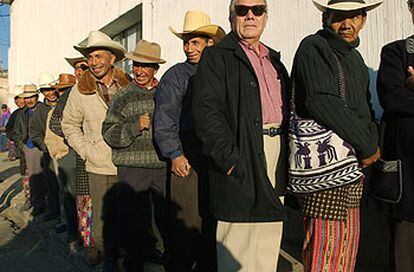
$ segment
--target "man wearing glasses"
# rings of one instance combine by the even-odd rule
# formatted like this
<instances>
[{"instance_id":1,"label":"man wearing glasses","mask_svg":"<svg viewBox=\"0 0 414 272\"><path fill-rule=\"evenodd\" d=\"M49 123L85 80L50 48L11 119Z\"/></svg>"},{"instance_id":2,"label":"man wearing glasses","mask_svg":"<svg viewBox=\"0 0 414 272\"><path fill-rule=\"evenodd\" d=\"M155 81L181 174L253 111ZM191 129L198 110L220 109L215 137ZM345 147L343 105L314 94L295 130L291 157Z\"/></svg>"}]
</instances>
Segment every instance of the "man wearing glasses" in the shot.
<instances>
[{"instance_id":1,"label":"man wearing glasses","mask_svg":"<svg viewBox=\"0 0 414 272\"><path fill-rule=\"evenodd\" d=\"M230 13L229 18L232 30L217 46L206 49L200 62L195 82L195 90L193 101L193 115L196 132L203 144L203 151L209 158L210 209L218 222L216 237L217 245L218 271L276 271L282 232L282 222L285 216L282 196L285 190L287 153L285 131L287 116L285 93L288 88L288 74L280 59L280 54L259 42L268 18L266 0L232 0L229 9Z\"/></svg>"}]
</instances>

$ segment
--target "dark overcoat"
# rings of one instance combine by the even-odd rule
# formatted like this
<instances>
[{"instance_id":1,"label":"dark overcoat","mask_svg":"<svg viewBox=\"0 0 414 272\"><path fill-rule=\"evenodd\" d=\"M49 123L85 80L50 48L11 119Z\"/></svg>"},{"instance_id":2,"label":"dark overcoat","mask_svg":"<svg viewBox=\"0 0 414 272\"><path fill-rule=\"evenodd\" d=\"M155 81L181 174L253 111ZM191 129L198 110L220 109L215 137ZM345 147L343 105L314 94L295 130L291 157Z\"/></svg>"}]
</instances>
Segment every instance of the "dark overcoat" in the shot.
<instances>
[{"instance_id":1,"label":"dark overcoat","mask_svg":"<svg viewBox=\"0 0 414 272\"><path fill-rule=\"evenodd\" d=\"M267 175L262 132L262 114L259 84L252 66L233 33L229 33L219 44L204 50L196 75L192 109L195 129L203 144L203 153L210 159L209 168L210 210L218 220L232 222L270 222L283 220L285 214L283 206L279 199L280 195L284 194L287 176L287 131L286 126L288 109L284 107L284 130L281 140L281 151L276 173L277 189L273 188ZM278 73L282 85L284 105L288 104L286 94L289 82L288 74L280 59L280 54L269 48L271 61ZM235 168L229 177L226 173L235 164Z\"/></svg>"},{"instance_id":2,"label":"dark overcoat","mask_svg":"<svg viewBox=\"0 0 414 272\"><path fill-rule=\"evenodd\" d=\"M405 82L408 77L407 68L414 65L414 48L408 49L406 40L400 40L391 43L383 47L381 55L381 62L378 74L377 84L378 94L381 106L384 108L383 121L385 122L384 145L382 152L383 158L387 160L401 159L403 172L403 193L402 200L397 205L383 205L381 209L389 211L398 219L410 221L414 222L414 90L407 88Z\"/></svg>"}]
</instances>

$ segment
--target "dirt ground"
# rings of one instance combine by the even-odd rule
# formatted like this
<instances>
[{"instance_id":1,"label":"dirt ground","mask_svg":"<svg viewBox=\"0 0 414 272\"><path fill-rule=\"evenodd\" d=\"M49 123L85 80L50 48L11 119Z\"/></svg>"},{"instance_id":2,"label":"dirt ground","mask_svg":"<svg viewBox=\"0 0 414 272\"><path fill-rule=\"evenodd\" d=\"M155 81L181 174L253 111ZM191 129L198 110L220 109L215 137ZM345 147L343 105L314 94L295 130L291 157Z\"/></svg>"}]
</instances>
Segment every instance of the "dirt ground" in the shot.
<instances>
[{"instance_id":1,"label":"dirt ground","mask_svg":"<svg viewBox=\"0 0 414 272\"><path fill-rule=\"evenodd\" d=\"M19 173L19 161L9 162L5 153L0 153L0 272L35 272L39 271L46 272L85 272L102 271L102 267L88 267L84 260L85 252L80 247L76 254L70 255L65 234L55 234L55 222L46 223L39 217L34 218L30 215L30 211L23 211L24 199L21 183L21 177ZM302 271L302 266L296 259L283 251L279 264L278 272L291 272ZM146 264L145 272L163 272L164 270L161 265Z\"/></svg>"}]
</instances>

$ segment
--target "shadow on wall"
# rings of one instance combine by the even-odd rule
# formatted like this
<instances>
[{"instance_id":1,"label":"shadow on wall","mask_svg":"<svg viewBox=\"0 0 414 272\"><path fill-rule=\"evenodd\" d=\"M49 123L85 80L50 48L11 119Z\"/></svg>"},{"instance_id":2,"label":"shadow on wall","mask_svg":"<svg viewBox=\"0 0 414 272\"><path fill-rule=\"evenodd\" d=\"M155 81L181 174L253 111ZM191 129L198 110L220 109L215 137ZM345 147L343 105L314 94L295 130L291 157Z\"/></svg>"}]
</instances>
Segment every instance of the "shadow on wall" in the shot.
<instances>
[{"instance_id":1,"label":"shadow on wall","mask_svg":"<svg viewBox=\"0 0 414 272\"><path fill-rule=\"evenodd\" d=\"M380 105L377 93L377 79L378 71L373 69L370 66L369 69L370 85L371 101L372 105L375 112L375 118L378 124L380 121L381 117L383 113L383 110L381 106Z\"/></svg>"}]
</instances>

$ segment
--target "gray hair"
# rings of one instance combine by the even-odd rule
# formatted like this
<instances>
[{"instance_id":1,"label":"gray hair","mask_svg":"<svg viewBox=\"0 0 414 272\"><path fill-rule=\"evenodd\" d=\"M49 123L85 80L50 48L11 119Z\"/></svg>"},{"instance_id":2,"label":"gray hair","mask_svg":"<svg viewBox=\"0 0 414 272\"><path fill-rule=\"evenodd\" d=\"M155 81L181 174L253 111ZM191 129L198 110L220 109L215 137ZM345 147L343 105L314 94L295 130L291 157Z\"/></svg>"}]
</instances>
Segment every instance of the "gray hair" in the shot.
<instances>
[{"instance_id":1,"label":"gray hair","mask_svg":"<svg viewBox=\"0 0 414 272\"><path fill-rule=\"evenodd\" d=\"M238 0L232 0L230 1L229 10L229 16L230 22L232 22L235 14L235 2ZM263 0L264 3L267 7L267 0Z\"/></svg>"}]
</instances>

